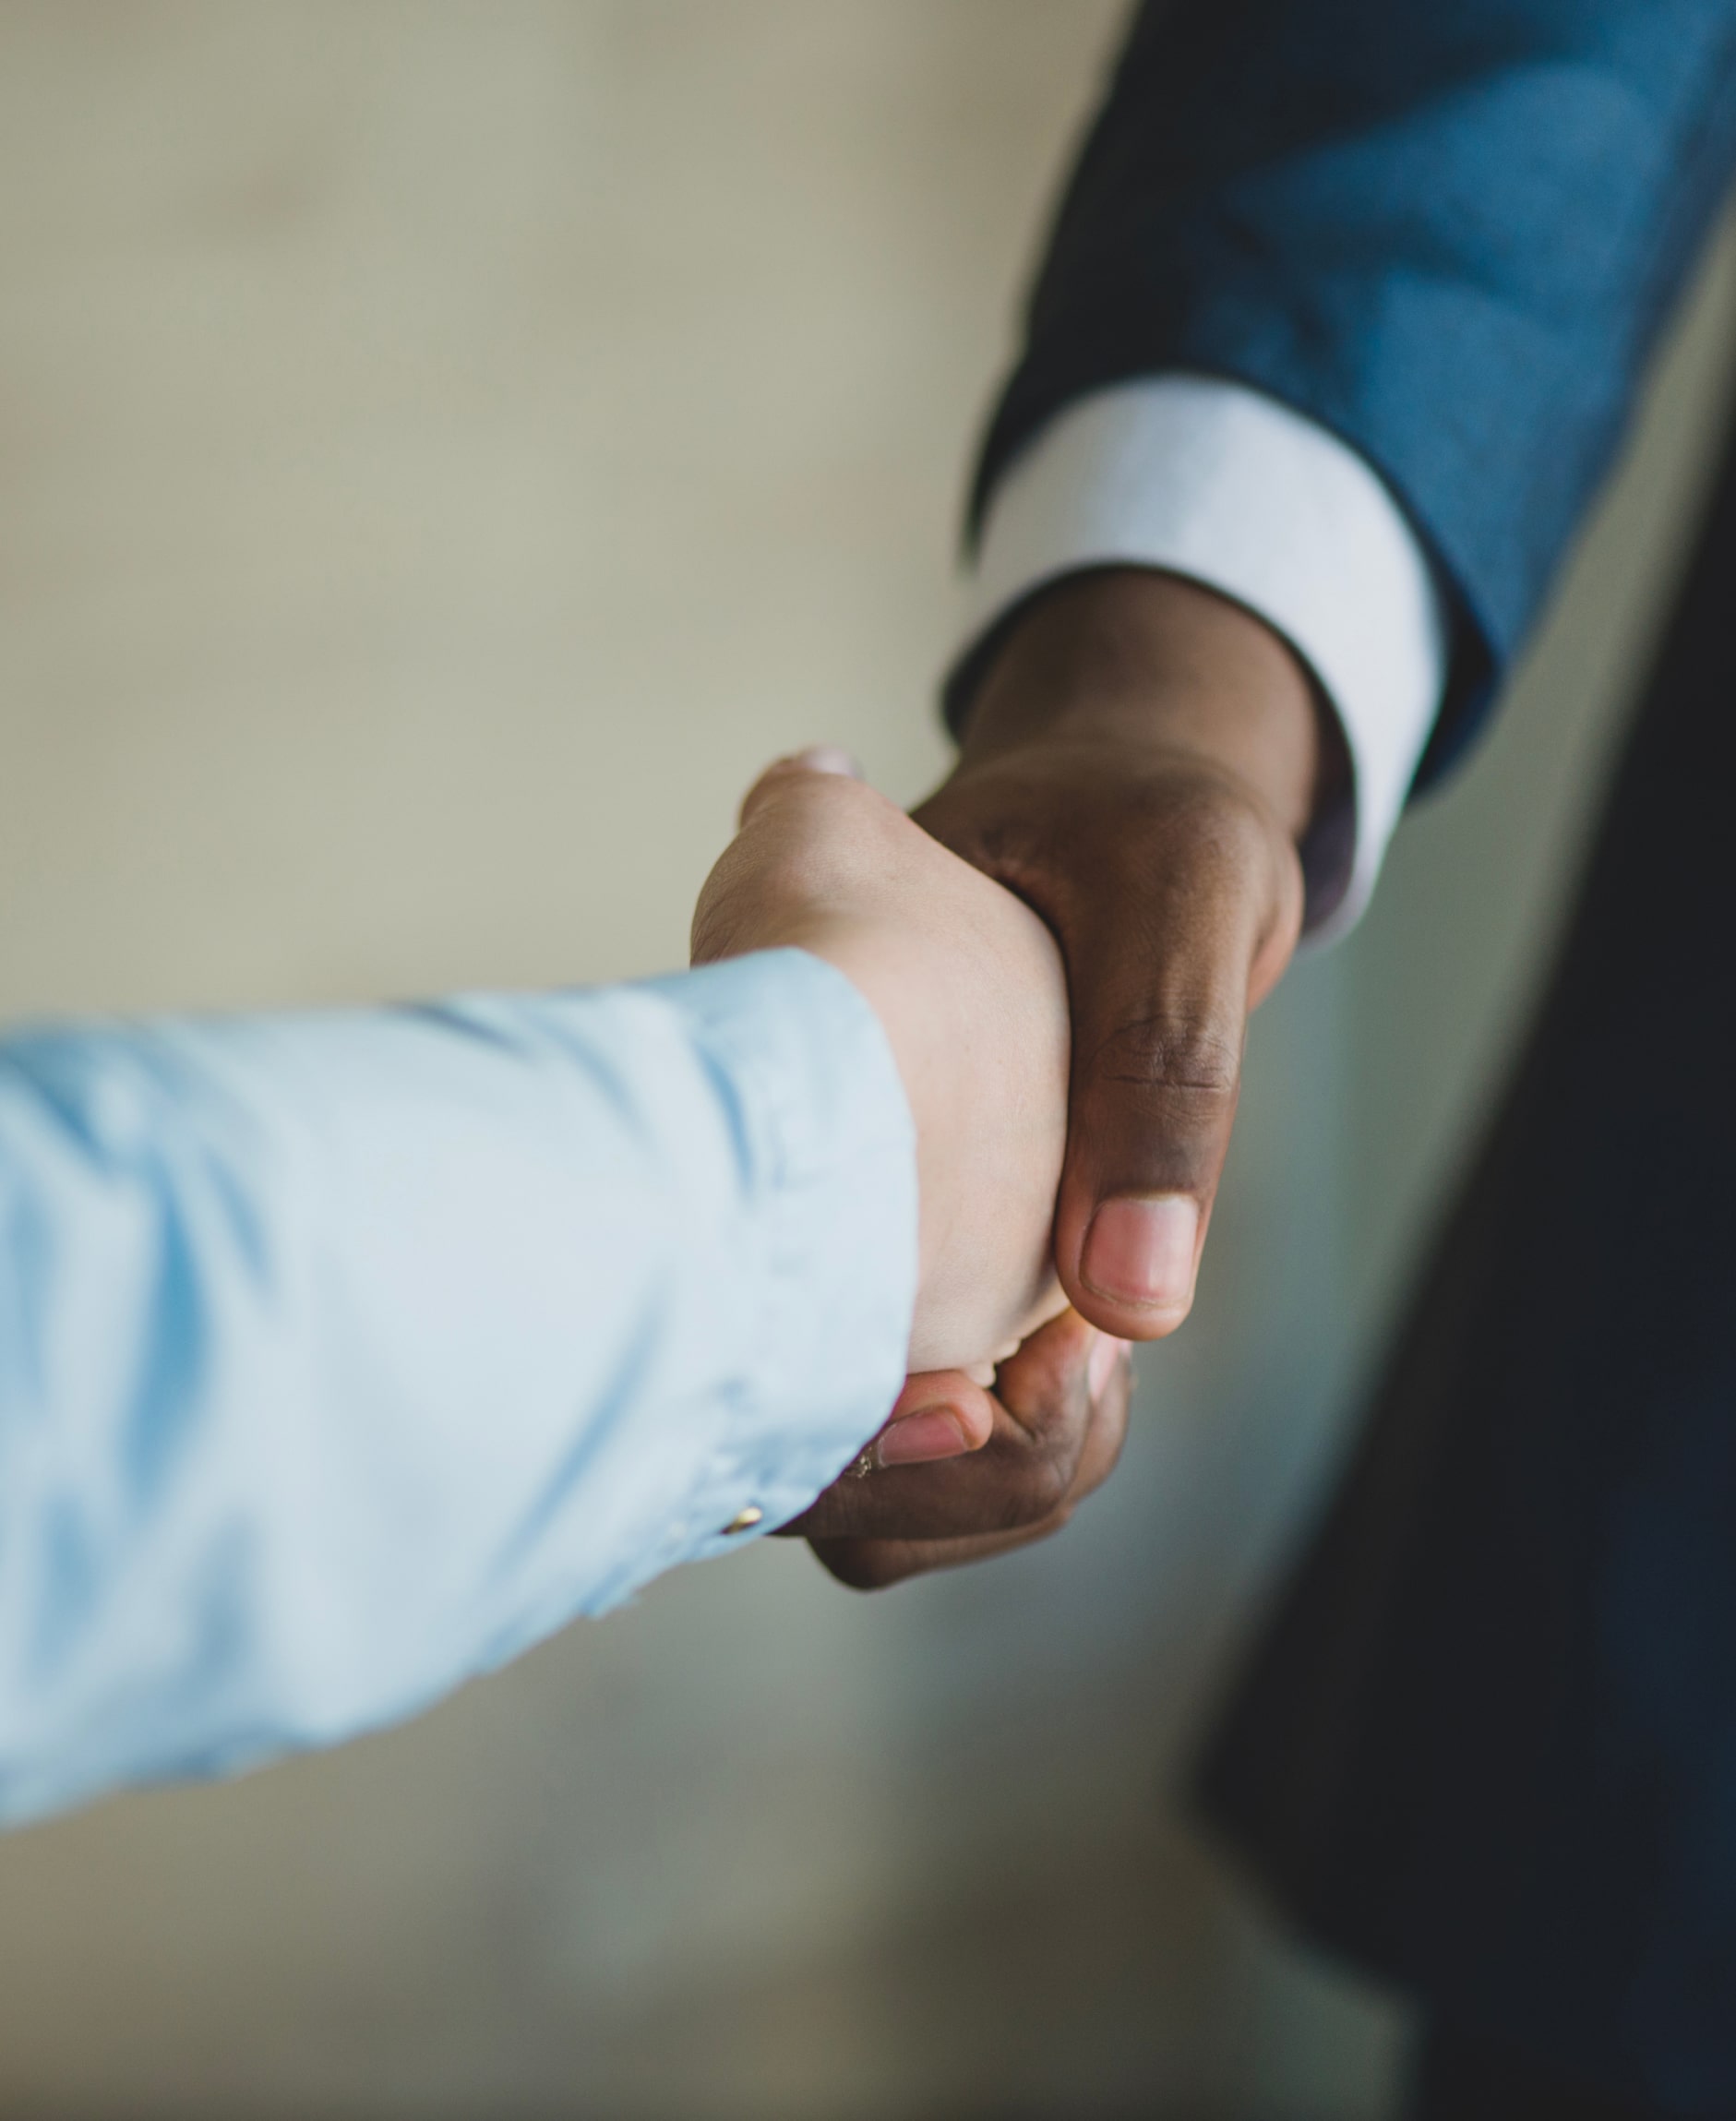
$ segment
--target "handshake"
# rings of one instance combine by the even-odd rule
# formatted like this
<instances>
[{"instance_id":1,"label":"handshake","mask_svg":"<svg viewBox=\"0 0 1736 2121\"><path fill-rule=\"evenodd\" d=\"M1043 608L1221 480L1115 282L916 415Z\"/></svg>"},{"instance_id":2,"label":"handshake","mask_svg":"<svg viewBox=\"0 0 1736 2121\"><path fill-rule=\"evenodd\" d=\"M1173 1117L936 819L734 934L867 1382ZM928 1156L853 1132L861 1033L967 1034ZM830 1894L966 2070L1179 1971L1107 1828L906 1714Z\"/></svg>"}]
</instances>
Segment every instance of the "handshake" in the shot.
<instances>
[{"instance_id":1,"label":"handshake","mask_svg":"<svg viewBox=\"0 0 1736 2121\"><path fill-rule=\"evenodd\" d=\"M857 778L841 754L817 750L771 767L746 797L740 833L709 878L694 917L694 961L798 946L843 972L876 1012L901 1074L915 1124L919 1203L918 1279L906 1385L887 1426L859 1462L796 1524L833 1573L864 1587L1042 1536L1110 1468L1119 1451L1129 1400L1124 1342L1102 1337L1067 1308L1052 1263L1052 1230L1065 1144L1071 1033L1060 952L1042 920L1009 891L958 857Z\"/></svg>"},{"instance_id":2,"label":"handshake","mask_svg":"<svg viewBox=\"0 0 1736 2121\"><path fill-rule=\"evenodd\" d=\"M915 1124L920 1205L918 1284L906 1387L875 1444L794 1526L836 1576L864 1588L996 1552L1052 1532L1114 1466L1131 1396L1127 1342L1168 1333L1186 1316L1235 1108L1245 1017L1287 963L1301 921L1302 882L1297 846L1320 780L1316 718L1305 677L1275 635L1211 593L1162 577L1109 573L1050 594L1024 622L980 689L958 772L912 819L865 785L843 754L819 749L771 767L746 797L739 833L707 881L693 922L694 962L794 946L832 964L874 1009L903 1079Z\"/></svg>"}]
</instances>

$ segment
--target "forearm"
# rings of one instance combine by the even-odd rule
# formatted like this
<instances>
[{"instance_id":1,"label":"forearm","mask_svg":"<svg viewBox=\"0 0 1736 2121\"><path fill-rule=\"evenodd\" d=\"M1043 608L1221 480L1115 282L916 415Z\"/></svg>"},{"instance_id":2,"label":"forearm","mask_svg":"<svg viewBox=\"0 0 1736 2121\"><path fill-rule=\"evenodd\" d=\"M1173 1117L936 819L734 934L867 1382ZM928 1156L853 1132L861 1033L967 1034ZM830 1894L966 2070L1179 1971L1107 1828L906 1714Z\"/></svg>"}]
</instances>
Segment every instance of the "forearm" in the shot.
<instances>
[{"instance_id":1,"label":"forearm","mask_svg":"<svg viewBox=\"0 0 1736 2121\"><path fill-rule=\"evenodd\" d=\"M471 1000L441 1009L72 1029L14 1038L0 1055L0 1819L33 1815L119 1782L215 1770L271 1751L333 1741L409 1711L573 1617L611 1606L662 1569L715 1550L734 1520L772 1525L807 1504L878 1426L903 1377L915 1268L916 1202L908 1108L869 1011L832 970L793 952L633 989Z\"/></svg>"},{"instance_id":2,"label":"forearm","mask_svg":"<svg viewBox=\"0 0 1736 2121\"><path fill-rule=\"evenodd\" d=\"M1343 439L1387 482L1453 587L1447 708L1425 771L1460 739L1535 616L1557 563L1616 447L1656 337L1736 165L1736 16L1727 0L1460 0L1396 16L1386 0L1262 0L1235 10L1191 0L1144 8L1068 192L1033 303L1025 349L993 424L976 486L979 521L1048 423L1106 387L1165 374L1238 379Z\"/></svg>"}]
</instances>

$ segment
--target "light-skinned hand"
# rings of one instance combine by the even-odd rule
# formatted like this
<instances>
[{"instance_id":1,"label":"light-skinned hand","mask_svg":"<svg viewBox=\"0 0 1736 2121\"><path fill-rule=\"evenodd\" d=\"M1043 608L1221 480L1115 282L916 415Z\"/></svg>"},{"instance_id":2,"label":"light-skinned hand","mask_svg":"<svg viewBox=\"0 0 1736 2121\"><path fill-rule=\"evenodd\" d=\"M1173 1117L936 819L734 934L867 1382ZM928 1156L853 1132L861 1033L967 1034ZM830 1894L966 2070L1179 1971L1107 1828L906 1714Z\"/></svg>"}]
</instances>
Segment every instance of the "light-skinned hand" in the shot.
<instances>
[{"instance_id":1,"label":"light-skinned hand","mask_svg":"<svg viewBox=\"0 0 1736 2121\"><path fill-rule=\"evenodd\" d=\"M944 847L857 777L841 753L819 749L772 766L745 798L739 833L708 878L695 914L691 946L695 964L771 948L799 947L834 965L869 1002L887 1037L915 1120L919 1202L919 1277L908 1363L913 1375L879 1449L887 1465L947 1456L988 1444L995 1430L996 1408L984 1389L995 1363L1063 1304L1050 1260L1052 1218L1064 1147L1070 1045L1065 981L1058 946L1043 922L1014 895Z\"/></svg>"}]
</instances>

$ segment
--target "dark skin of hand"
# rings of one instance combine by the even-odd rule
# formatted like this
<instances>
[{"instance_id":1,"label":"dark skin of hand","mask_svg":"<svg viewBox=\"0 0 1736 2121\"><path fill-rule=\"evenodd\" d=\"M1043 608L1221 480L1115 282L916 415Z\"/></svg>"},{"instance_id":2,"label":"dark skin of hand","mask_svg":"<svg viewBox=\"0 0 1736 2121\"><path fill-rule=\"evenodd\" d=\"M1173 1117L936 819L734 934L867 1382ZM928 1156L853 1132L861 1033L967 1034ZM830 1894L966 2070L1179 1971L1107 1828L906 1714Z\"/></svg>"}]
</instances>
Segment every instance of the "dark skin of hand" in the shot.
<instances>
[{"instance_id":1,"label":"dark skin of hand","mask_svg":"<svg viewBox=\"0 0 1736 2121\"><path fill-rule=\"evenodd\" d=\"M1055 1228L1056 1267L1073 1310L1035 1336L998 1373L992 1441L965 1458L844 1477L793 1526L840 1579L864 1588L1000 1552L1052 1532L1115 1464L1131 1391L1125 1359L1095 1399L1086 1374L1097 1328L1126 1340L1161 1338L1186 1318L1237 1107L1247 1019L1286 970L1300 930L1304 890L1297 844L1313 815L1344 790L1348 771L1340 736L1294 653L1262 621L1216 593L1156 571L1117 568L1074 577L1033 601L1011 626L976 692L955 771L914 814L938 839L1027 900L1057 935L1066 963L1073 1031L1069 1138Z\"/></svg>"},{"instance_id":2,"label":"dark skin of hand","mask_svg":"<svg viewBox=\"0 0 1736 2121\"><path fill-rule=\"evenodd\" d=\"M856 1589L878 1589L929 1571L990 1558L1048 1536L1065 1525L1077 1504L1108 1476L1122 1448L1131 1396L1131 1365L1122 1349L1099 1390L1092 1390L1091 1355L1106 1344L1071 1310L1034 1334L997 1372L989 1442L971 1453L932 1464L886 1467L842 1477L783 1532L808 1538L820 1562L837 1579Z\"/></svg>"}]
</instances>

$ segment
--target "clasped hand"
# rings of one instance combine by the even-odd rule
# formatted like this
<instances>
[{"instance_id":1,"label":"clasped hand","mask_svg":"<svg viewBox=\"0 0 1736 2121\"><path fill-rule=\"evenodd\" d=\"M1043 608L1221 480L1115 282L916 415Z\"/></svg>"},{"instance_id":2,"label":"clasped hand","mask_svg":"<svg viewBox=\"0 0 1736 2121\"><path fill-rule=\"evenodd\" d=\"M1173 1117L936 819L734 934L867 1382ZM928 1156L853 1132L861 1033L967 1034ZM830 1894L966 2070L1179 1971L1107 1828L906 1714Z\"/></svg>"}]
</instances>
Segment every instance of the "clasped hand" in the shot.
<instances>
[{"instance_id":1,"label":"clasped hand","mask_svg":"<svg viewBox=\"0 0 1736 2121\"><path fill-rule=\"evenodd\" d=\"M915 1118L920 1196L919 1279L907 1385L856 1477L837 1481L795 1526L836 1576L864 1588L999 1552L1053 1531L1113 1467L1125 1430L1131 1385L1125 1342L1171 1332L1187 1314L1236 1106L1246 1017L1289 962L1304 894L1297 842L1341 771L1306 673L1264 624L1209 592L1157 574L1119 569L1082 578L1045 597L1003 642L976 695L958 769L912 821L863 785L836 754L812 752L770 769L743 805L742 830L708 881L693 925L695 962L789 944L813 952L851 978L884 1026Z\"/></svg>"}]
</instances>

